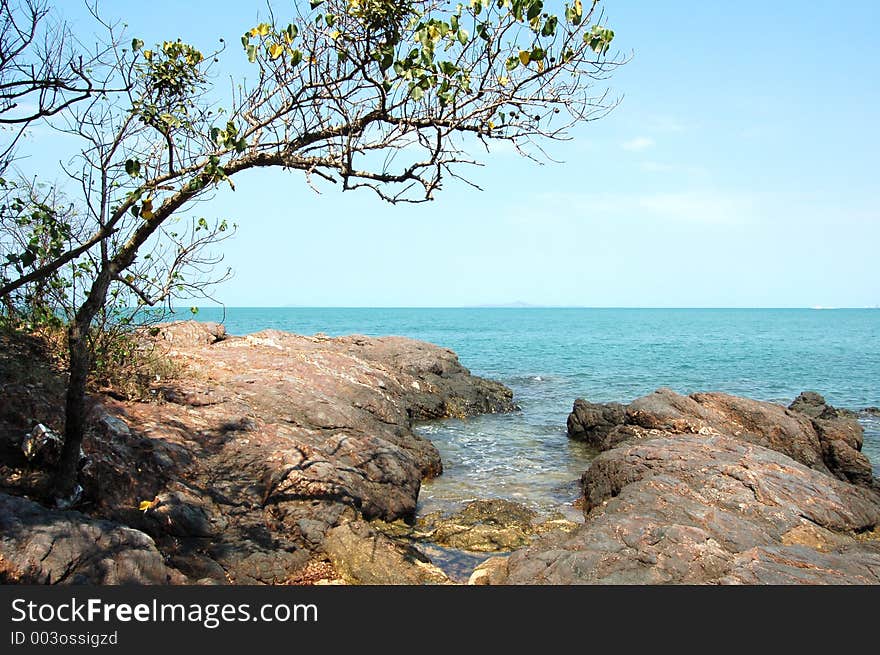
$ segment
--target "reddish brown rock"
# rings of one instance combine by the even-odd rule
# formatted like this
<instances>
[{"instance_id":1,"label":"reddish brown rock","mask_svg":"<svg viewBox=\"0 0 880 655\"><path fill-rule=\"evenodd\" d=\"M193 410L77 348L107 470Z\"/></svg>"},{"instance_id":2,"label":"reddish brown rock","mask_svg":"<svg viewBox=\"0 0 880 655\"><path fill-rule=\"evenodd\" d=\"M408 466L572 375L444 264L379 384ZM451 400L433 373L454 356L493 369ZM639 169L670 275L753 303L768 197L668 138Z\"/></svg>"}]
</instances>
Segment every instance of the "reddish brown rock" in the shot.
<instances>
[{"instance_id":1,"label":"reddish brown rock","mask_svg":"<svg viewBox=\"0 0 880 655\"><path fill-rule=\"evenodd\" d=\"M601 454L584 475L583 486L591 510L584 525L567 536L556 535L509 556L502 576L495 574L496 583L557 584L600 583L635 584L680 583L785 583L789 582L880 583L880 543L858 541L853 535L880 523L880 498L869 489L844 482L807 467L775 451L727 436L669 434L630 442ZM823 541L823 548L811 548L807 540L795 537L808 528L821 529L835 538Z\"/></svg>"},{"instance_id":2,"label":"reddish brown rock","mask_svg":"<svg viewBox=\"0 0 880 655\"><path fill-rule=\"evenodd\" d=\"M863 431L854 414L826 405L823 398L814 392L803 393L788 409L780 405L719 393L699 393L683 396L665 388L634 401L625 407L615 403L594 405L578 398L569 417L568 430L570 437L587 441L601 449L607 449L629 439L650 436L659 432L687 434L724 434L781 452L810 467L848 481L869 486L874 483L869 460L861 454Z\"/></svg>"},{"instance_id":3,"label":"reddish brown rock","mask_svg":"<svg viewBox=\"0 0 880 655\"><path fill-rule=\"evenodd\" d=\"M847 413L827 407L819 395L802 397L791 409L723 394L695 394L686 398L664 388L627 406L620 425L608 425L621 416L617 406L605 408L578 401L568 424L573 437L590 439L595 446L606 449L582 476L586 523L569 534L554 534L493 563L491 574L480 574L478 582L494 584L669 583L701 584L880 583L880 541L860 537L875 532L880 522L880 495L870 474L870 463L859 453L861 430Z\"/></svg>"},{"instance_id":4,"label":"reddish brown rock","mask_svg":"<svg viewBox=\"0 0 880 655\"><path fill-rule=\"evenodd\" d=\"M412 519L422 479L442 472L440 457L434 445L411 431L414 420L514 409L511 392L502 385L470 375L451 350L403 338L306 337L270 330L243 337L216 338L217 329L192 322L164 327L154 337L184 369L181 379L156 383L156 403L123 402L103 397L93 411L93 429L84 446L89 457L81 479L96 513L147 532L189 577L248 583L294 580L302 567L321 551L328 530L357 518Z\"/></svg>"}]
</instances>

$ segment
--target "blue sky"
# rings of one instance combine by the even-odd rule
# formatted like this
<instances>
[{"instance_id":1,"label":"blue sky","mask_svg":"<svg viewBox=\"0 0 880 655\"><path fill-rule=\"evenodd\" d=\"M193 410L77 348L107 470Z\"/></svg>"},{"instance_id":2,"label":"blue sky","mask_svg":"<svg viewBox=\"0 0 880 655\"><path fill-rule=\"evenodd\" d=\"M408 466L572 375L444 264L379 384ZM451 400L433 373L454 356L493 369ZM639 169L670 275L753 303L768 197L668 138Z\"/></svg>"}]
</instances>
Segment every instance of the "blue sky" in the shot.
<instances>
[{"instance_id":1,"label":"blue sky","mask_svg":"<svg viewBox=\"0 0 880 655\"><path fill-rule=\"evenodd\" d=\"M299 174L263 171L236 180L236 193L224 192L197 211L202 215L230 218L240 225L236 237L223 248L236 276L217 290L217 297L229 306L461 306L522 301L534 304L584 306L846 306L880 305L878 177L880 81L880 3L873 0L840 2L676 1L662 2L606 0L607 24L616 31L615 46L634 58L608 81L613 92L624 99L610 116L577 129L570 143L551 144L549 152L564 163L535 164L503 151L483 158L486 166L471 173L483 192L451 182L431 205L394 207L366 193L312 192ZM226 59L238 59L237 37L265 12L265 3L241 0L128 2L104 0L103 14L126 20L130 33L150 41L181 37L206 49L221 35L231 44ZM74 0L57 4L77 22L82 13ZM282 21L286 2L274 3Z\"/></svg>"}]
</instances>

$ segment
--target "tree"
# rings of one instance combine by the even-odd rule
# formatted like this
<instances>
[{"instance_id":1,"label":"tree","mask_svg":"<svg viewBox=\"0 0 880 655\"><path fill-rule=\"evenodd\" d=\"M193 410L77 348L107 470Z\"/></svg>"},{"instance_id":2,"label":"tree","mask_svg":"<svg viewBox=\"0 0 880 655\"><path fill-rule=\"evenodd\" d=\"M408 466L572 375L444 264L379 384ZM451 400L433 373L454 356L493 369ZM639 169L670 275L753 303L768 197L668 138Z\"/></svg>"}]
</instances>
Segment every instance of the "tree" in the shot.
<instances>
[{"instance_id":1,"label":"tree","mask_svg":"<svg viewBox=\"0 0 880 655\"><path fill-rule=\"evenodd\" d=\"M0 176L4 173L13 159L16 146L28 127L36 121L59 114L73 105L90 97L93 93L102 91L88 71L101 51L90 53L79 46L67 24L54 18L46 0L0 0L0 130L4 134L0 146Z\"/></svg>"},{"instance_id":2,"label":"tree","mask_svg":"<svg viewBox=\"0 0 880 655\"><path fill-rule=\"evenodd\" d=\"M602 24L597 2L565 4L559 16L545 10L543 0L471 0L468 6L433 0L312 0L309 7L298 6L289 22L270 18L245 32L240 42L253 74L233 89L226 108L221 109L210 77L222 51L207 55L183 41L168 41L151 49L136 38L124 49L113 25L107 25L113 56L100 59L101 87L117 89L63 110L63 129L84 140L77 170L67 169L82 191L77 203L92 228L68 247L2 283L0 296L8 296L90 256L89 285L83 290L67 332L70 374L66 403L65 445L58 477L58 493L67 495L75 483L76 465L85 427L85 385L90 365L89 328L111 294L125 288L140 298L152 298L133 271L144 251L166 246L179 216L243 171L271 166L302 172L308 184L333 183L343 190L368 189L390 203L431 201L446 179L455 178L471 185L464 168L473 163L475 146L506 140L527 157L547 142L567 138L570 126L604 116L613 104L593 86L622 62L606 58L614 33ZM171 295L182 281L173 275L157 288ZM196 221L213 235L224 225Z\"/></svg>"}]
</instances>

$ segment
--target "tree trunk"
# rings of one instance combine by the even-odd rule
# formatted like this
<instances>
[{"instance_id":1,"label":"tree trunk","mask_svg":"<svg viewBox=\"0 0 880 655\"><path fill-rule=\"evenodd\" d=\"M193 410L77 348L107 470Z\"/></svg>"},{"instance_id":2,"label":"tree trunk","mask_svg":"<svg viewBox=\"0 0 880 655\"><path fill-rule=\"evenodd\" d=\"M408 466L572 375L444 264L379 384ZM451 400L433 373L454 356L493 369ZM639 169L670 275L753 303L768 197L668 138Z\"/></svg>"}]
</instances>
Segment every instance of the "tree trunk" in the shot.
<instances>
[{"instance_id":1,"label":"tree trunk","mask_svg":"<svg viewBox=\"0 0 880 655\"><path fill-rule=\"evenodd\" d=\"M80 454L85 430L86 406L85 397L87 380L91 365L91 354L87 339L90 320L83 326L77 318L70 325L68 331L69 377L66 393L64 442L55 483L55 493L57 498L68 498L76 487Z\"/></svg>"},{"instance_id":2,"label":"tree trunk","mask_svg":"<svg viewBox=\"0 0 880 655\"><path fill-rule=\"evenodd\" d=\"M69 377L66 394L64 444L58 465L55 483L55 494L57 499L65 499L70 497L77 484L78 467L86 424L86 384L91 369L92 357L91 347L88 340L92 321L106 301L107 293L116 268L111 263L99 272L85 300L77 312L68 329Z\"/></svg>"}]
</instances>

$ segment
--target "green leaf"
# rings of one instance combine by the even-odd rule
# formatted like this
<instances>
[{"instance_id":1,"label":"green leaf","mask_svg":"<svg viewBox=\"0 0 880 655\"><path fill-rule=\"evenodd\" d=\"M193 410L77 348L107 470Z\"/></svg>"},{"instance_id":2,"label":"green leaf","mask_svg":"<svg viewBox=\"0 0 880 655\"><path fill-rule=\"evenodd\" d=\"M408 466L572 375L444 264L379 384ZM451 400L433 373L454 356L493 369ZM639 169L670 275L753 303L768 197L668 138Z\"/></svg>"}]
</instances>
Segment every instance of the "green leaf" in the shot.
<instances>
[{"instance_id":1,"label":"green leaf","mask_svg":"<svg viewBox=\"0 0 880 655\"><path fill-rule=\"evenodd\" d=\"M125 163L125 169L127 174L132 177L135 178L139 177L140 173L140 162L135 159L128 159Z\"/></svg>"},{"instance_id":2,"label":"green leaf","mask_svg":"<svg viewBox=\"0 0 880 655\"><path fill-rule=\"evenodd\" d=\"M543 4L542 0L534 0L529 7L527 14L527 19L530 21L538 17L543 9Z\"/></svg>"},{"instance_id":3,"label":"green leaf","mask_svg":"<svg viewBox=\"0 0 880 655\"><path fill-rule=\"evenodd\" d=\"M457 36L458 40L462 45L466 45L468 41L469 35L467 31L463 29L458 29Z\"/></svg>"},{"instance_id":4,"label":"green leaf","mask_svg":"<svg viewBox=\"0 0 880 655\"><path fill-rule=\"evenodd\" d=\"M297 49L291 52L290 56L290 60L291 66L297 66L302 60L302 52Z\"/></svg>"},{"instance_id":5,"label":"green leaf","mask_svg":"<svg viewBox=\"0 0 880 655\"><path fill-rule=\"evenodd\" d=\"M604 55L608 51L610 44L614 37L614 31L594 24L589 33L584 35L584 42L595 52L600 55Z\"/></svg>"},{"instance_id":6,"label":"green leaf","mask_svg":"<svg viewBox=\"0 0 880 655\"><path fill-rule=\"evenodd\" d=\"M310 4L312 10L323 4L325 0L310 0Z\"/></svg>"},{"instance_id":7,"label":"green leaf","mask_svg":"<svg viewBox=\"0 0 880 655\"><path fill-rule=\"evenodd\" d=\"M576 0L572 6L566 6L565 12L566 20L571 24L576 26L581 23L583 14L583 9L581 0Z\"/></svg>"},{"instance_id":8,"label":"green leaf","mask_svg":"<svg viewBox=\"0 0 880 655\"><path fill-rule=\"evenodd\" d=\"M143 47L144 43L143 41L137 38L133 38L131 43L131 47L133 52L137 52L138 51Z\"/></svg>"},{"instance_id":9,"label":"green leaf","mask_svg":"<svg viewBox=\"0 0 880 655\"><path fill-rule=\"evenodd\" d=\"M424 94L423 89L419 86L413 86L410 90L410 95L414 101L418 102L422 99Z\"/></svg>"}]
</instances>

